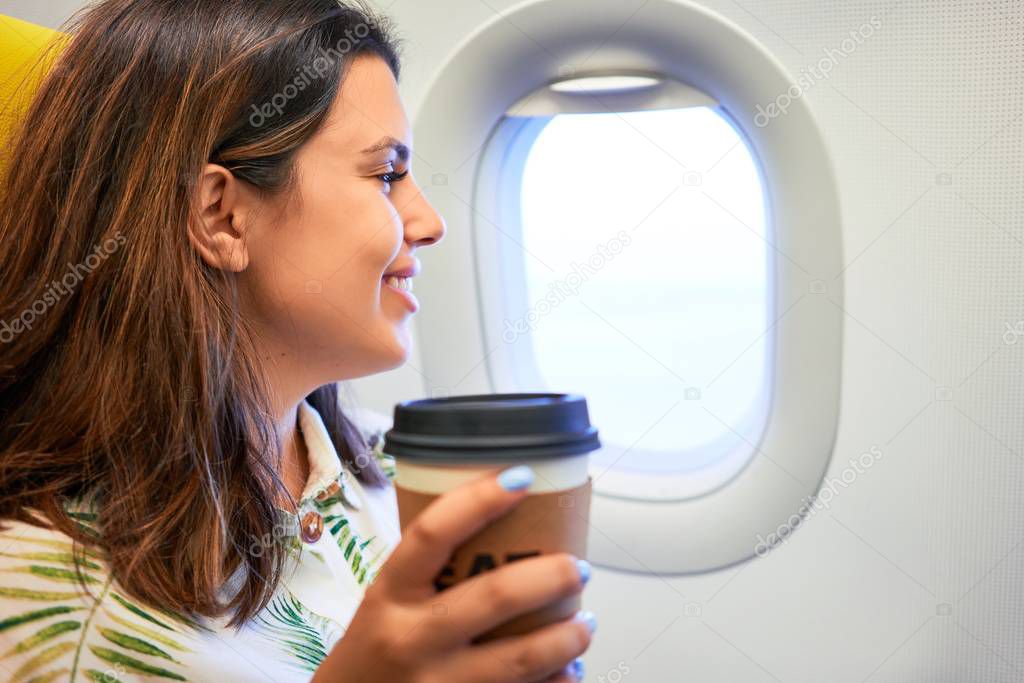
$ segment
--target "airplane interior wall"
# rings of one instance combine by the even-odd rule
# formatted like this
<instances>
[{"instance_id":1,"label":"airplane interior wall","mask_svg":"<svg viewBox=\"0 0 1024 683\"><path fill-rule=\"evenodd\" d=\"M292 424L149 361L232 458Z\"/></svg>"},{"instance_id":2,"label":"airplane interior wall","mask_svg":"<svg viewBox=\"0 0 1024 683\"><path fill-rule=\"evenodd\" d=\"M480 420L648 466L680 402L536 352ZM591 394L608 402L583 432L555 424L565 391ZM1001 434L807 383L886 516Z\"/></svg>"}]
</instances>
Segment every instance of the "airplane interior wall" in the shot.
<instances>
[{"instance_id":1,"label":"airplane interior wall","mask_svg":"<svg viewBox=\"0 0 1024 683\"><path fill-rule=\"evenodd\" d=\"M832 488L827 506L812 511L784 541L760 557L706 574L654 576L596 567L584 600L600 622L585 660L591 681L790 683L1008 683L1024 680L1024 218L1024 3L1019 0L928 0L829 2L813 0L699 0L756 38L786 66L820 124L836 171L842 208L844 268L807 296L830 297L830 286L842 279L843 363L838 435L824 485ZM478 28L522 3L512 0L379 0L376 4L394 18L406 42L401 88L412 121L434 77L455 46ZM362 405L389 415L395 402L426 395L430 370L416 351L405 368L353 383ZM1 12L57 28L80 3L0 0ZM644 14L645 0L547 0L606 14L621 26ZM869 469L851 464L874 447L881 454ZM827 74L807 70L825 58L832 66ZM415 334L448 335L452 330L419 328ZM419 158L417 174L440 172ZM446 189L421 182L428 197Z\"/></svg>"}]
</instances>

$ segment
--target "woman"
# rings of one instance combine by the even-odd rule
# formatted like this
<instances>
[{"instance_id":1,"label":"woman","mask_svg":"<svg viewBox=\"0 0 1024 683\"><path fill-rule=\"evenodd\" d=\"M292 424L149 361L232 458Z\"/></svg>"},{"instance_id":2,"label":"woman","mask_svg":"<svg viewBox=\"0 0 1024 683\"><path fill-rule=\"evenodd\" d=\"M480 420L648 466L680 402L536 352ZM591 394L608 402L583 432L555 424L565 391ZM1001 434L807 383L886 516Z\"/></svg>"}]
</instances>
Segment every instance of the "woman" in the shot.
<instances>
[{"instance_id":1,"label":"woman","mask_svg":"<svg viewBox=\"0 0 1024 683\"><path fill-rule=\"evenodd\" d=\"M583 590L588 565L566 554L532 558L496 569L439 593L431 583L457 545L522 500L531 472L516 468L465 485L440 498L400 535L389 458L369 445L375 434L343 412L335 382L395 368L410 351L409 320L418 305L407 290L420 265L413 253L442 239L446 227L412 180L410 126L398 95L399 60L387 24L369 10L328 0L105 0L80 17L8 150L0 198L0 573L0 676L16 681L96 680L480 682L567 681L579 678L574 659L588 647L594 622L589 612L522 636L478 644L473 637L512 617Z\"/></svg>"}]
</instances>

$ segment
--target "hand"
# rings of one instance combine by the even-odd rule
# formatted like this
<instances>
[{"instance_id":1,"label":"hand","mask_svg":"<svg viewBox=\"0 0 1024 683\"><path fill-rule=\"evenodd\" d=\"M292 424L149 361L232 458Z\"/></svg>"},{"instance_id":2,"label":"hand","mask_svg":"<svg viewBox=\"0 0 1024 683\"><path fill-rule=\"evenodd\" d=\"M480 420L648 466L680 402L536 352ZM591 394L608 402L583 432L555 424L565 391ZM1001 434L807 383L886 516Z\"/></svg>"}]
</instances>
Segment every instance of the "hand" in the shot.
<instances>
[{"instance_id":1,"label":"hand","mask_svg":"<svg viewBox=\"0 0 1024 683\"><path fill-rule=\"evenodd\" d=\"M312 683L575 683L572 662L590 646L593 618L588 612L523 634L474 644L471 639L512 618L581 592L585 582L576 558L565 552L522 559L472 577L439 593L432 583L458 546L497 518L511 511L526 495L529 478L516 490L506 490L499 482L499 475L486 474L438 497L407 526L401 539L367 591L347 630L317 671Z\"/></svg>"}]
</instances>

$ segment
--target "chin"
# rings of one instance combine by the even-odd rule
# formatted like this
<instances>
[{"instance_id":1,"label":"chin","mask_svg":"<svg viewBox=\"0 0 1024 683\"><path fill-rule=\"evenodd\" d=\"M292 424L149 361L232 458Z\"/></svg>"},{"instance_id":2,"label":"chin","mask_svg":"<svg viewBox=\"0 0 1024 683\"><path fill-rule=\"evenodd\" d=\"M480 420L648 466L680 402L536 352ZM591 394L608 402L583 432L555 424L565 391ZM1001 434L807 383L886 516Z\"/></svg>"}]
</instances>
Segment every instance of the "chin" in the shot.
<instances>
[{"instance_id":1,"label":"chin","mask_svg":"<svg viewBox=\"0 0 1024 683\"><path fill-rule=\"evenodd\" d=\"M391 370L403 365L408 361L412 354L413 344L411 335L406 324L403 323L395 327L393 332L391 342L384 351L387 351L382 360L386 365L382 370Z\"/></svg>"}]
</instances>

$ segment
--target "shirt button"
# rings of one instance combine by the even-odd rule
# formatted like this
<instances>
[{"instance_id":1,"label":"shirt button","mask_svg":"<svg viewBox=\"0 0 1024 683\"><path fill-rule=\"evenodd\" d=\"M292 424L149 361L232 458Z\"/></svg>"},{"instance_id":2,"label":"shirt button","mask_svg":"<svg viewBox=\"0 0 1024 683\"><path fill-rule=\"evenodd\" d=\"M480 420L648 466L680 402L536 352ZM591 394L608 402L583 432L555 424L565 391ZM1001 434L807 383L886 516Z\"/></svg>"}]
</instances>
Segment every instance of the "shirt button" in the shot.
<instances>
[{"instance_id":1,"label":"shirt button","mask_svg":"<svg viewBox=\"0 0 1024 683\"><path fill-rule=\"evenodd\" d=\"M301 536L304 542L309 543L315 543L322 535L324 524L322 516L317 511L308 511L303 516L301 520Z\"/></svg>"}]
</instances>

